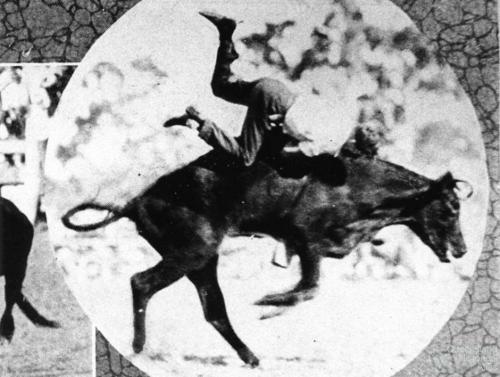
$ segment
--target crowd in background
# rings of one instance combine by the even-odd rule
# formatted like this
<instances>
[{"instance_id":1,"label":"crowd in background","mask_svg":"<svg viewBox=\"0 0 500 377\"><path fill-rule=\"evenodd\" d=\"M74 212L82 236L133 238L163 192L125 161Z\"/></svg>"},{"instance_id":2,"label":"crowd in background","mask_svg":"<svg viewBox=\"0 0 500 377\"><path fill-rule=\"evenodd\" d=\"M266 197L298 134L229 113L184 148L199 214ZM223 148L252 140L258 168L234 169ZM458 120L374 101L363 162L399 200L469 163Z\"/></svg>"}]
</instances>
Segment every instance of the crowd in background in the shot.
<instances>
[{"instance_id":1,"label":"crowd in background","mask_svg":"<svg viewBox=\"0 0 500 377\"><path fill-rule=\"evenodd\" d=\"M51 125L51 117L54 113L63 90L73 71L73 67L58 65L34 65L32 66L11 66L0 68L0 190L3 186L15 184L23 184L24 199L18 204L31 221L35 221L38 210L39 198L42 192L43 163L46 145Z\"/></svg>"}]
</instances>

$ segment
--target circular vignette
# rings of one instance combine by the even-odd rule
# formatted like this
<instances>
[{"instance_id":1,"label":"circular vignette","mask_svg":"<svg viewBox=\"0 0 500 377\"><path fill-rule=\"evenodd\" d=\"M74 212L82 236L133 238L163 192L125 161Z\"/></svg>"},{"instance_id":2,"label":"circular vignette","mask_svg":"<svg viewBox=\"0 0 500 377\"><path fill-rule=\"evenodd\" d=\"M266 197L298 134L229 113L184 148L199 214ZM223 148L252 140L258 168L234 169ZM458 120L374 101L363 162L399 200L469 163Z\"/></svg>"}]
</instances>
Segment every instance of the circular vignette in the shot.
<instances>
[{"instance_id":1,"label":"circular vignette","mask_svg":"<svg viewBox=\"0 0 500 377\"><path fill-rule=\"evenodd\" d=\"M116 71L115 70L114 74L112 73L111 79L112 83L106 83L104 84L109 85L109 88L113 88L107 95L111 96L106 99L112 101L116 99L116 96L119 96L119 93L114 92L114 89L119 88L121 84L120 81L121 80L120 75L121 74ZM428 136L429 133L433 134L432 133L434 129L442 130L438 132L444 132L443 130L445 129L438 124L433 126L433 128L429 128L426 134L425 131L423 136L421 137L425 140L426 137L431 139L431 140L437 136L434 135ZM405 163L415 169L425 169L425 167L418 165L418 161L413 161L414 165L411 165L412 160L410 159L414 156L410 156L408 159L411 161L406 160L401 162L396 159L395 158L396 162ZM179 110L186 103L182 102L187 100L182 96L186 96L185 90L184 92L176 93L176 98L180 98L182 100L179 100L179 104L177 104ZM232 119L225 119L221 122L225 122L224 121L228 124L234 123L234 120L239 118L237 117L242 115L240 114L234 114ZM145 119L153 124L156 120L157 124L161 118L161 115L157 115L157 118L151 117L154 119ZM147 61L145 62L140 62L138 63L141 70L146 64L146 67L152 68L149 66ZM102 194L102 191L98 190L94 190L93 192L92 190L92 195L96 196L96 191L105 198L106 198L106 194ZM390 147L386 146L386 147L389 151L384 152L387 154L387 158L391 158L391 152ZM431 156L423 155L425 156L421 156L421 159L428 162L429 158L433 158ZM432 175L439 173L440 172L436 170L434 171L432 170L427 172L427 174ZM162 169L168 170L171 167L165 166L161 166L158 170L162 171ZM113 73L113 69L108 66L101 66L101 68L105 67L109 71ZM463 143L462 144L458 143L456 147L460 149L460 148L464 148ZM86 63L91 64L89 62L85 60L82 64L82 68L84 67ZM158 356L159 355L153 355L153 356L161 359L162 355ZM224 106L224 104L218 103L217 102L217 106ZM188 135L187 137L190 142L196 143L191 139L190 140ZM208 70L210 70L212 65L208 65ZM229 111L224 111L224 114L229 113L231 112ZM261 73L258 71L254 74L258 75ZM199 148L197 147L201 148L201 146L195 146L194 149ZM179 149L185 148L184 144ZM244 67L240 68L244 73ZM436 147L431 145L429 148L434 148ZM424 152L420 151L419 153L423 153L425 154L425 150L424 148ZM211 113L212 116L217 117L217 114L212 115ZM97 43L95 48L99 47ZM271 71L275 74L276 74L276 71ZM192 100L192 98L188 98L188 100ZM382 5L378 4L379 8ZM486 196L483 196L484 201ZM182 158L186 158L185 156L182 156ZM199 98L203 96L199 95ZM164 117L167 114L163 114ZM249 74L248 70L246 73ZM444 136L450 136L448 135L444 134L446 135ZM405 149L406 146L402 148ZM129 229L129 231L132 230L133 229ZM190 158L188 157L187 157L188 160ZM213 49L215 50L215 46ZM143 169L139 169L137 170L141 170ZM122 195L118 195L116 196L120 196ZM472 242L476 242L478 241L474 241ZM269 68L268 66L266 69ZM198 152L197 150L195 153ZM138 154L141 155L142 157L142 154ZM109 31L112 32L112 30ZM205 81L207 81L206 78ZM301 83L298 84L301 85ZM112 154L109 155L112 156ZM150 4L152 3L151 1ZM154 58L153 61L154 63ZM204 105L207 106L209 105Z\"/></svg>"}]
</instances>

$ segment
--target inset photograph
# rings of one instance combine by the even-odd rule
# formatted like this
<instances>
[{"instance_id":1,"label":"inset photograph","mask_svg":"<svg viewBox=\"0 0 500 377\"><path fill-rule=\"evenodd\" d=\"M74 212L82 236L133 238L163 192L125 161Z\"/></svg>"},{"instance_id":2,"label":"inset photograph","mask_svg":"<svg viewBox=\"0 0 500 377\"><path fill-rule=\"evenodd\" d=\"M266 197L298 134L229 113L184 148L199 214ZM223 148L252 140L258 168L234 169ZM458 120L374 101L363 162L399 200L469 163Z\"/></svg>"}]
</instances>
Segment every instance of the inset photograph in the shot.
<instances>
[{"instance_id":1,"label":"inset photograph","mask_svg":"<svg viewBox=\"0 0 500 377\"><path fill-rule=\"evenodd\" d=\"M45 185L44 162L48 136L51 129L59 127L53 117L63 91L76 66L56 65L31 65L11 66L5 65L0 67L0 275L0 376L92 376L92 335L93 331L90 323L65 283L62 272L56 264L54 252L49 240L45 210Z\"/></svg>"},{"instance_id":2,"label":"inset photograph","mask_svg":"<svg viewBox=\"0 0 500 377\"><path fill-rule=\"evenodd\" d=\"M473 276L485 232L488 184L483 143L475 111L452 71L435 53L406 15L389 1L341 0L246 2L173 1L144 0L127 13L96 42L74 73L54 117L61 126L50 136L46 170L48 181L46 205L51 239L71 290L98 329L117 350L148 375L259 376L391 376L414 359L427 346L455 310Z\"/></svg>"}]
</instances>

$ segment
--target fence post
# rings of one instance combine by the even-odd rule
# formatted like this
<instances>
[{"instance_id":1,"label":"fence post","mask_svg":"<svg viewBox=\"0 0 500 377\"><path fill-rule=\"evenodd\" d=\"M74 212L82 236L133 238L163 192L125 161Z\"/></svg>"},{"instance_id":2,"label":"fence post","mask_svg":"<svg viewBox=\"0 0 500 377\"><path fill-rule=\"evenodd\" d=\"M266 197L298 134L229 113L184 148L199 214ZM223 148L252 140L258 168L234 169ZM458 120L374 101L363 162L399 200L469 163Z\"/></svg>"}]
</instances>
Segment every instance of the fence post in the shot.
<instances>
[{"instance_id":1,"label":"fence post","mask_svg":"<svg viewBox=\"0 0 500 377\"><path fill-rule=\"evenodd\" d=\"M40 196L42 192L43 170L43 162L45 153L45 149L47 141L40 139L37 128L41 126L39 123L49 119L41 119L37 115L42 115L41 118L47 118L41 114L36 114L38 109L31 108L26 121L26 127L25 172L24 181L25 203L25 213L29 220L34 224L37 216L40 200Z\"/></svg>"}]
</instances>

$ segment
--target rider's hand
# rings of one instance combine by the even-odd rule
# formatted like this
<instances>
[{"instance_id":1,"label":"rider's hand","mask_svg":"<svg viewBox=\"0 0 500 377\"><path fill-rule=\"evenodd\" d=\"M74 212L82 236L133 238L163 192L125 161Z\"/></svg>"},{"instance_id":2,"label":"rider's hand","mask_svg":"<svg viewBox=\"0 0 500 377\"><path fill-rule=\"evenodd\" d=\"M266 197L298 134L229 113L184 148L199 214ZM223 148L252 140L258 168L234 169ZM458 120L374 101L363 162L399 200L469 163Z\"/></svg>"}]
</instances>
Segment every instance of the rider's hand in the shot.
<instances>
[{"instance_id":1,"label":"rider's hand","mask_svg":"<svg viewBox=\"0 0 500 377\"><path fill-rule=\"evenodd\" d=\"M284 114L272 114L268 116L268 122L265 122L266 126L267 129L270 130L276 127L283 127L285 116Z\"/></svg>"},{"instance_id":2,"label":"rider's hand","mask_svg":"<svg viewBox=\"0 0 500 377\"><path fill-rule=\"evenodd\" d=\"M185 111L187 116L191 119L196 121L200 124L203 120L203 118L200 112L195 106L191 105L187 107Z\"/></svg>"}]
</instances>

